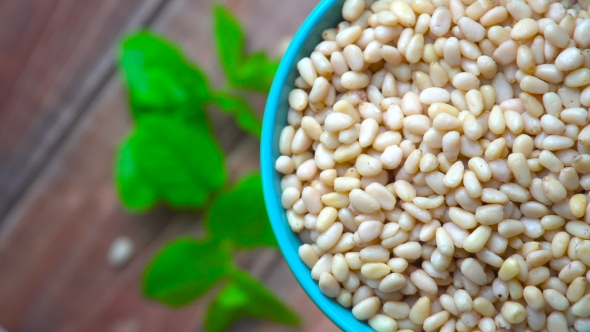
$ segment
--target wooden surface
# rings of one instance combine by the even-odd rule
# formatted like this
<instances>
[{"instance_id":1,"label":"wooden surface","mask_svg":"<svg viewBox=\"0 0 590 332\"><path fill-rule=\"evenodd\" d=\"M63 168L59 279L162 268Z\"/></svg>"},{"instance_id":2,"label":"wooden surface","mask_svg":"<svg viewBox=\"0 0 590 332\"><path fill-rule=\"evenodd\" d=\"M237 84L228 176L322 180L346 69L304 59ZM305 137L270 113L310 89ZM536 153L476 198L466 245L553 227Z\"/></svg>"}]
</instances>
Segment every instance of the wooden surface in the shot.
<instances>
[{"instance_id":1,"label":"wooden surface","mask_svg":"<svg viewBox=\"0 0 590 332\"><path fill-rule=\"evenodd\" d=\"M0 162L0 218L4 218L8 211L25 192L30 183L37 177L49 158L59 147L66 136L88 108L89 104L113 73L112 59L115 42L122 31L151 23L166 2L162 0L87 0L83 1L69 0L6 0L0 3Z\"/></svg>"},{"instance_id":2,"label":"wooden surface","mask_svg":"<svg viewBox=\"0 0 590 332\"><path fill-rule=\"evenodd\" d=\"M125 95L113 66L113 48L122 33L136 27L147 26L178 42L192 59L196 59L218 85L224 81L211 42L210 0L84 0L7 0L0 4L0 159L0 325L9 331L200 331L208 298L180 310L171 310L143 298L139 291L139 277L146 263L161 246L178 235L187 234L198 236L203 233L199 214L174 212L161 207L143 215L133 215L123 210L114 191L112 180L113 155L119 140L128 131L130 124L126 109ZM231 331L336 331L335 326L324 317L298 285L278 252L269 249L239 254L238 263L264 282L301 315L304 321L301 327L290 329L267 322L245 319L231 326ZM317 1L265 0L232 0L225 3L244 22L252 49L264 48L272 52L280 40L292 35ZM258 142L240 133L230 116L211 110L217 136L227 155L232 179L258 167ZM106 264L106 255L112 241L121 234L130 237L136 246L136 252L128 265L115 271ZM264 96L252 95L251 100L262 116Z\"/></svg>"}]
</instances>

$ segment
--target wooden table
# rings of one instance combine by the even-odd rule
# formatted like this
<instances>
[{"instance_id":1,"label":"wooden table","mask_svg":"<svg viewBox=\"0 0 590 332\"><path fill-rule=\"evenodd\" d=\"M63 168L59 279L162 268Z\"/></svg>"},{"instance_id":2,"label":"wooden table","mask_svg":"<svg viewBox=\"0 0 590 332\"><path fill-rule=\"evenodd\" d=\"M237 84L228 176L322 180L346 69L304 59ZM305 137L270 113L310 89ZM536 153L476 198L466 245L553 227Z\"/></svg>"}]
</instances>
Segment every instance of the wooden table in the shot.
<instances>
[{"instance_id":1,"label":"wooden table","mask_svg":"<svg viewBox=\"0 0 590 332\"><path fill-rule=\"evenodd\" d=\"M210 297L180 310L171 310L144 298L139 291L139 276L147 262L163 244L181 234L202 235L201 215L158 208L144 215L133 215L123 210L113 187L113 157L118 141L129 130L130 122L126 108L126 96L114 67L114 49L121 35L131 30L148 27L179 43L190 57L200 63L218 85L224 81L211 40L211 7L214 0L5 0L0 5L0 324L9 331L202 331L202 316ZM245 319L231 326L233 331L337 331L302 291L278 252L268 249L238 255L240 265L262 280L305 319L302 327L290 329L267 322ZM227 0L226 4L246 26L250 49L265 49L272 53L281 39L291 36L317 2L312 0ZM231 117L212 110L216 133L228 157L232 180L244 172L258 167L258 143L238 131ZM121 235L131 237L136 247L136 252L129 264L118 270L110 268L105 259L112 240ZM252 100L261 116L265 101L264 96L254 95Z\"/></svg>"}]
</instances>

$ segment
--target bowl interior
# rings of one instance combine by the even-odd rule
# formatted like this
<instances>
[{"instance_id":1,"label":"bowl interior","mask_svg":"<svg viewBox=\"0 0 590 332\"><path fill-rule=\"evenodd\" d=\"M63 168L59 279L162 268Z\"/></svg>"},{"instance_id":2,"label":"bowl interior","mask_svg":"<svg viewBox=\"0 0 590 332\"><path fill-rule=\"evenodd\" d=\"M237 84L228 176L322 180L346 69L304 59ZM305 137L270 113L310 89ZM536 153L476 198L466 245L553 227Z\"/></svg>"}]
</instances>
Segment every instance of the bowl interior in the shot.
<instances>
[{"instance_id":1,"label":"bowl interior","mask_svg":"<svg viewBox=\"0 0 590 332\"><path fill-rule=\"evenodd\" d=\"M261 141L261 168L266 205L272 227L282 252L293 273L303 288L320 309L339 327L345 331L372 331L368 325L355 319L349 308L344 308L334 300L328 298L322 294L316 281L311 278L310 270L301 260L298 255L298 248L302 243L296 234L292 232L288 224L285 212L281 204L281 194L280 181L282 176L274 168L275 162L280 155L278 146L280 134L283 128L287 124L288 100L289 93L294 87L294 81L298 75L296 64L302 58L310 55L318 43L322 41L321 34L324 29L335 27L342 19L342 7L344 0L323 0L308 17L294 37L282 60L276 75L268 98L264 115L262 140Z\"/></svg>"}]
</instances>

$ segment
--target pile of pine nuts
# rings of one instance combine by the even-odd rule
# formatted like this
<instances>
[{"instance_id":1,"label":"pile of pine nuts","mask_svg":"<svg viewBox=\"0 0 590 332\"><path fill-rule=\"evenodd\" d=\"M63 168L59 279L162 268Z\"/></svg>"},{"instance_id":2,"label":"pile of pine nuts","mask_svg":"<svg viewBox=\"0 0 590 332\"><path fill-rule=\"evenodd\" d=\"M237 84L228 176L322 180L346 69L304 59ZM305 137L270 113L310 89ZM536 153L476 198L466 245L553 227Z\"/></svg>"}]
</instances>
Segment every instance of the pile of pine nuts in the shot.
<instances>
[{"instance_id":1,"label":"pile of pine nuts","mask_svg":"<svg viewBox=\"0 0 590 332\"><path fill-rule=\"evenodd\" d=\"M325 30L314 52L297 63L299 75L289 96L288 125L280 133L280 156L276 161L276 170L282 174L282 202L290 226L303 242L298 253L325 295L350 308L355 318L367 321L375 331L590 331L590 207L588 203L590 184L590 0L549 0L346 0L342 12L345 20L333 29Z\"/></svg>"}]
</instances>

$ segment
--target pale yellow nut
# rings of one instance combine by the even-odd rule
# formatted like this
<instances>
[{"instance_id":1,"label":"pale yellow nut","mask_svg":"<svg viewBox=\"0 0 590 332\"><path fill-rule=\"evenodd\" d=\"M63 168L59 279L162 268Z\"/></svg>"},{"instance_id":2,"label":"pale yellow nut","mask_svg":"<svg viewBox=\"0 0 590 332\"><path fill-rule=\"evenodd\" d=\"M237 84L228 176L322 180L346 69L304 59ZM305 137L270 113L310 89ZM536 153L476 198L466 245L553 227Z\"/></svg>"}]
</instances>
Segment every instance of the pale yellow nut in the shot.
<instances>
[{"instance_id":1,"label":"pale yellow nut","mask_svg":"<svg viewBox=\"0 0 590 332\"><path fill-rule=\"evenodd\" d=\"M527 315L526 310L520 303L511 301L506 301L502 307L501 312L502 316L507 321L512 324L518 324L526 320Z\"/></svg>"},{"instance_id":2,"label":"pale yellow nut","mask_svg":"<svg viewBox=\"0 0 590 332\"><path fill-rule=\"evenodd\" d=\"M588 202L588 201L585 195L580 193L580 194L573 195L570 199L569 204L570 209L572 213L575 217L580 218L584 216Z\"/></svg>"},{"instance_id":3,"label":"pale yellow nut","mask_svg":"<svg viewBox=\"0 0 590 332\"><path fill-rule=\"evenodd\" d=\"M519 263L516 259L511 257L511 258L506 259L502 265L498 273L498 277L502 280L507 281L515 277L520 271L520 267Z\"/></svg>"},{"instance_id":4,"label":"pale yellow nut","mask_svg":"<svg viewBox=\"0 0 590 332\"><path fill-rule=\"evenodd\" d=\"M361 271L362 275L370 279L377 279L383 277L391 272L391 267L386 264L382 263L366 263L361 267Z\"/></svg>"}]
</instances>

